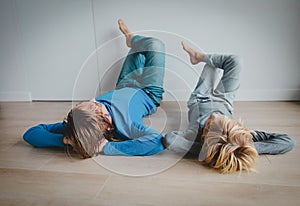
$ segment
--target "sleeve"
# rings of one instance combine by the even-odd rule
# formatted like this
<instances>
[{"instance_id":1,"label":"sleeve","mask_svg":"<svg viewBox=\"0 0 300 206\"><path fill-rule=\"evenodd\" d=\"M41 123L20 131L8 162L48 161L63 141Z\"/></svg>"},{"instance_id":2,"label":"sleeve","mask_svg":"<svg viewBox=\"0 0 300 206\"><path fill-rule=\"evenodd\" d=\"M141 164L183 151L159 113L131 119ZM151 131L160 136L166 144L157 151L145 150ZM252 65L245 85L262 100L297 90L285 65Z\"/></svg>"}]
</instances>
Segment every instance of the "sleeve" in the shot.
<instances>
[{"instance_id":1,"label":"sleeve","mask_svg":"<svg viewBox=\"0 0 300 206\"><path fill-rule=\"evenodd\" d=\"M116 155L137 156L144 156L153 155L161 152L165 149L162 140L163 136L157 131L148 127L147 127L142 124L133 124L131 130L132 136L130 140L128 140L120 142L107 142L104 148L104 154L107 155Z\"/></svg>"},{"instance_id":2,"label":"sleeve","mask_svg":"<svg viewBox=\"0 0 300 206\"><path fill-rule=\"evenodd\" d=\"M63 139L63 132L65 128L65 123L60 122L62 123L48 124L40 124L29 129L24 133L23 138L25 141L33 146L38 147L62 147L64 146Z\"/></svg>"},{"instance_id":3,"label":"sleeve","mask_svg":"<svg viewBox=\"0 0 300 206\"><path fill-rule=\"evenodd\" d=\"M169 150L174 152L182 156L186 154L190 157L198 156L201 148L201 145L200 138L198 138L197 134L198 133L193 130L188 129L184 131L172 131L166 134L164 138L164 143L165 145Z\"/></svg>"},{"instance_id":4,"label":"sleeve","mask_svg":"<svg viewBox=\"0 0 300 206\"><path fill-rule=\"evenodd\" d=\"M253 139L255 147L259 154L282 154L287 152L293 149L296 143L296 141L291 137L285 134L273 133L268 133L260 131L255 131L256 134L253 134Z\"/></svg>"}]
</instances>

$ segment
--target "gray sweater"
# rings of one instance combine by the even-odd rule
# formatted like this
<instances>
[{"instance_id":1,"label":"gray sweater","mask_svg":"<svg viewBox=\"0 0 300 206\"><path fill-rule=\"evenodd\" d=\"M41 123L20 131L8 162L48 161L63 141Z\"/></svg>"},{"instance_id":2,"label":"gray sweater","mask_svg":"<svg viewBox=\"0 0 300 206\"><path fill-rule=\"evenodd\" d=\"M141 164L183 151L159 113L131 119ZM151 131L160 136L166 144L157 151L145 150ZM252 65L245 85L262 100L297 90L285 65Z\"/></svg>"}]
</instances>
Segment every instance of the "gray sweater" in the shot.
<instances>
[{"instance_id":1,"label":"gray sweater","mask_svg":"<svg viewBox=\"0 0 300 206\"><path fill-rule=\"evenodd\" d=\"M204 160L206 156L206 151L202 149L203 144L201 136L202 136L202 129L199 129L198 133L195 140L191 140L192 136L194 136L194 131L188 129L184 131L174 131L167 134L164 139L165 140L165 144L170 150L180 154L184 155L189 158L199 158L200 162ZM286 134L274 133L269 133L261 131L256 131L252 134L254 143L256 149L259 154L271 154L269 155L282 154L291 151L295 147L296 141L291 137ZM167 138L169 141L171 136L173 141L166 142Z\"/></svg>"}]
</instances>

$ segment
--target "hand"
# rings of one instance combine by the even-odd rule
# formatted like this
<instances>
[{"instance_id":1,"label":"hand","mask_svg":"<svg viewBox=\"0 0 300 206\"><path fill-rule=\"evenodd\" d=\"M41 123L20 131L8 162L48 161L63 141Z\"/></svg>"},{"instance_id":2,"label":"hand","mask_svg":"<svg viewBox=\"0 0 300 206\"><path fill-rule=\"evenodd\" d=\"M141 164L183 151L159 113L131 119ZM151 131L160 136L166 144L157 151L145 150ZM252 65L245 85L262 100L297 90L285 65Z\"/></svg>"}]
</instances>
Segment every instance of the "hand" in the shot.
<instances>
[{"instance_id":1,"label":"hand","mask_svg":"<svg viewBox=\"0 0 300 206\"><path fill-rule=\"evenodd\" d=\"M99 143L98 148L100 153L103 153L104 152L104 148L105 144L109 141L104 138L100 140Z\"/></svg>"}]
</instances>

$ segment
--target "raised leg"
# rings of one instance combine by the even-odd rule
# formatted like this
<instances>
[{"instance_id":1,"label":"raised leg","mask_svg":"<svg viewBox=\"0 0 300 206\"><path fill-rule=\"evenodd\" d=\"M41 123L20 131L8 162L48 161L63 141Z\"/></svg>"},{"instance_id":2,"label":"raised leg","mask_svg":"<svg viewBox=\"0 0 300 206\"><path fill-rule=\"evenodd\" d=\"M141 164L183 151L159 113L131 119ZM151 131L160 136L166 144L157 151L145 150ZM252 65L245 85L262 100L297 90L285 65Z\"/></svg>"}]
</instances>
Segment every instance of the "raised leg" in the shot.
<instances>
[{"instance_id":1,"label":"raised leg","mask_svg":"<svg viewBox=\"0 0 300 206\"><path fill-rule=\"evenodd\" d=\"M241 61L239 57L235 55L223 55L214 54L210 55L206 55L205 60L204 60L207 64L212 66L213 67L223 70L223 74L222 77L213 94L214 96L222 98L232 107L235 97L240 85L240 75L242 67Z\"/></svg>"},{"instance_id":2,"label":"raised leg","mask_svg":"<svg viewBox=\"0 0 300 206\"><path fill-rule=\"evenodd\" d=\"M165 53L164 44L161 40L154 38L150 37L146 37L134 35L130 32L131 35L126 35L130 31L122 20L120 25L119 21L120 29L123 28L122 32L125 34L126 38L126 45L132 47L128 54L123 64L117 83L116 88L129 87L135 87L143 89L153 101L159 107L162 97L164 91L163 87L165 66ZM127 28L126 33L124 28ZM130 43L127 42L130 40Z\"/></svg>"},{"instance_id":3,"label":"raised leg","mask_svg":"<svg viewBox=\"0 0 300 206\"><path fill-rule=\"evenodd\" d=\"M189 102L191 104L196 101L204 102L215 99L222 100L226 102L231 108L235 97L236 93L239 87L240 82L241 62L237 56L233 55L206 54L196 51L188 46L186 43L182 42L183 49L189 54L191 63L193 64L197 64L201 62L205 62L206 64L200 77L196 87L192 93ZM223 74L220 74L220 70L223 70ZM220 80L220 75L222 75Z\"/></svg>"},{"instance_id":4,"label":"raised leg","mask_svg":"<svg viewBox=\"0 0 300 206\"><path fill-rule=\"evenodd\" d=\"M201 141L199 129L201 130L200 125L200 118L205 119L205 114L207 118L215 108L211 108L211 104L213 101L224 102L224 105L229 105L228 109L231 109L235 94L239 87L239 76L241 69L241 65L239 60L236 56L230 55L209 55L195 51L189 47L184 43L182 43L184 50L189 54L191 63L196 64L202 62L206 63L197 84L188 101L189 113L188 111L189 125L186 131L176 131L166 134L164 140L165 146L171 150L181 154L189 151L190 154L195 155L199 154L201 145Z\"/></svg>"}]
</instances>

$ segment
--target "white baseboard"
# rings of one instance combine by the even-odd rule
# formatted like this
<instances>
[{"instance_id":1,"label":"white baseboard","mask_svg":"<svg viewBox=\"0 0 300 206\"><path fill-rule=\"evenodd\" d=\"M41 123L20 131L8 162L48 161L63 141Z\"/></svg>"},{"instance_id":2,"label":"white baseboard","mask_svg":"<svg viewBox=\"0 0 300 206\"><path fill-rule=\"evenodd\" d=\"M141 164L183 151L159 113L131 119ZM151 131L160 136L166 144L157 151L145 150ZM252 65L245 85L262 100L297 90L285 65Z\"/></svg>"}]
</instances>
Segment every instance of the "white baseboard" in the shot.
<instances>
[{"instance_id":1,"label":"white baseboard","mask_svg":"<svg viewBox=\"0 0 300 206\"><path fill-rule=\"evenodd\" d=\"M29 92L0 92L0 102L4 102L19 101L31 101L31 93Z\"/></svg>"},{"instance_id":2,"label":"white baseboard","mask_svg":"<svg viewBox=\"0 0 300 206\"><path fill-rule=\"evenodd\" d=\"M239 101L300 101L300 89L284 89L280 90L256 90L258 91L252 90L242 90L238 92L236 100Z\"/></svg>"},{"instance_id":3,"label":"white baseboard","mask_svg":"<svg viewBox=\"0 0 300 206\"><path fill-rule=\"evenodd\" d=\"M284 89L282 90L256 90L258 91L252 90L240 90L237 94L236 101L300 101L300 89ZM172 92L168 91L164 94L164 100L167 101L187 101L190 96L191 91L181 90L173 90Z\"/></svg>"}]
</instances>

